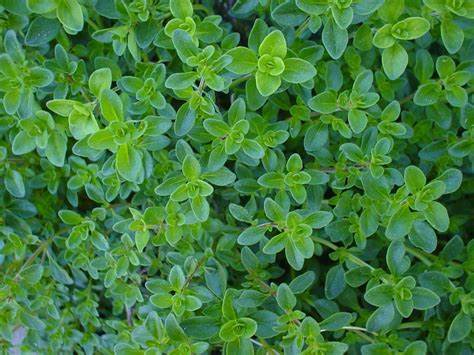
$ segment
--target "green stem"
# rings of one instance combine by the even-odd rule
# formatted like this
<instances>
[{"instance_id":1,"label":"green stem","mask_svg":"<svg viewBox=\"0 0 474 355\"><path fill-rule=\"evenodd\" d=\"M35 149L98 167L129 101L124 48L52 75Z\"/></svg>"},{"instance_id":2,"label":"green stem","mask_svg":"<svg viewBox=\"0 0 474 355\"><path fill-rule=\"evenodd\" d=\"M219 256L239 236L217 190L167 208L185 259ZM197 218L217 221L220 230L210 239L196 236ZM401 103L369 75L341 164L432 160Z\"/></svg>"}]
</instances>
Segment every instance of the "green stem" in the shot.
<instances>
[{"instance_id":1,"label":"green stem","mask_svg":"<svg viewBox=\"0 0 474 355\"><path fill-rule=\"evenodd\" d=\"M405 323L401 323L397 329L407 329L418 328L422 328L424 324L423 322L409 322Z\"/></svg>"},{"instance_id":2,"label":"green stem","mask_svg":"<svg viewBox=\"0 0 474 355\"><path fill-rule=\"evenodd\" d=\"M368 267L371 271L375 270L376 269L355 255L351 253L347 249L340 247L329 241L320 237L312 236L313 241L324 245L335 251L342 249L344 250L344 255L345 253L346 258L355 264L364 267ZM385 277L381 276L380 279L383 283L390 284L390 280Z\"/></svg>"},{"instance_id":3,"label":"green stem","mask_svg":"<svg viewBox=\"0 0 474 355\"><path fill-rule=\"evenodd\" d=\"M207 261L207 257L205 253L198 261L195 267L191 273L190 273L186 279L184 284L181 290L183 290L187 288L191 281L194 276L198 271L205 263Z\"/></svg>"},{"instance_id":4,"label":"green stem","mask_svg":"<svg viewBox=\"0 0 474 355\"><path fill-rule=\"evenodd\" d=\"M47 248L49 244L52 239L48 237L48 239L41 243L37 249L35 250L21 267L19 271L15 274L14 279L17 280L20 276L23 271L33 263L36 258L37 257Z\"/></svg>"},{"instance_id":5,"label":"green stem","mask_svg":"<svg viewBox=\"0 0 474 355\"><path fill-rule=\"evenodd\" d=\"M370 343L375 343L376 341L371 337L363 332L359 330L351 330L361 338L369 342Z\"/></svg>"},{"instance_id":6,"label":"green stem","mask_svg":"<svg viewBox=\"0 0 474 355\"><path fill-rule=\"evenodd\" d=\"M229 89L234 87L247 80L252 77L252 74L248 74L235 80L230 84Z\"/></svg>"},{"instance_id":7,"label":"green stem","mask_svg":"<svg viewBox=\"0 0 474 355\"><path fill-rule=\"evenodd\" d=\"M312 239L316 242L324 245L335 251L339 249L339 247L331 242L327 240L320 237L314 236L312 236Z\"/></svg>"},{"instance_id":8,"label":"green stem","mask_svg":"<svg viewBox=\"0 0 474 355\"><path fill-rule=\"evenodd\" d=\"M295 32L295 37L299 37L305 31L309 25L311 17L307 17L305 21L299 26Z\"/></svg>"},{"instance_id":9,"label":"green stem","mask_svg":"<svg viewBox=\"0 0 474 355\"><path fill-rule=\"evenodd\" d=\"M347 258L354 263L360 266L363 266L368 267L372 270L374 270L374 268L370 265L361 259L354 255L349 252L349 251L345 250ZM312 239L316 242L324 245L335 251L342 249L330 241L329 241L320 237L314 236L312 236Z\"/></svg>"},{"instance_id":10,"label":"green stem","mask_svg":"<svg viewBox=\"0 0 474 355\"><path fill-rule=\"evenodd\" d=\"M93 22L89 17L88 19L87 17L86 22L94 31L98 31L100 29L98 25Z\"/></svg>"},{"instance_id":11,"label":"green stem","mask_svg":"<svg viewBox=\"0 0 474 355\"><path fill-rule=\"evenodd\" d=\"M198 89L199 95L202 95L203 92L205 87L205 82L204 78L200 78L202 79L200 80Z\"/></svg>"},{"instance_id":12,"label":"green stem","mask_svg":"<svg viewBox=\"0 0 474 355\"><path fill-rule=\"evenodd\" d=\"M433 263L426 257L420 252L414 248L407 246L405 246L406 251L411 254L417 258L422 262L429 267L432 266Z\"/></svg>"},{"instance_id":13,"label":"green stem","mask_svg":"<svg viewBox=\"0 0 474 355\"><path fill-rule=\"evenodd\" d=\"M256 345L267 351L266 354L269 351L276 355L279 355L279 352L272 348L267 344L262 343L252 338L250 338L250 341Z\"/></svg>"}]
</instances>

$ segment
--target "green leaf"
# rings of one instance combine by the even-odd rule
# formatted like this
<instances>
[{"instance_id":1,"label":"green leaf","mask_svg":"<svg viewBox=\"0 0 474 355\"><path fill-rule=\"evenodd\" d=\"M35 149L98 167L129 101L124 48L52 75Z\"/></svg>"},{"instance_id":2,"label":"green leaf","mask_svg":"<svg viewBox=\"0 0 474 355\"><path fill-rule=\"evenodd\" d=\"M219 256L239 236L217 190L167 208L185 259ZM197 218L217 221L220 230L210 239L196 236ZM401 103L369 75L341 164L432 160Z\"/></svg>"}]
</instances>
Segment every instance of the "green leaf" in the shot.
<instances>
[{"instance_id":1,"label":"green leaf","mask_svg":"<svg viewBox=\"0 0 474 355\"><path fill-rule=\"evenodd\" d=\"M27 0L26 3L29 9L34 12L36 13L43 14L53 11L56 7L56 1L54 0Z\"/></svg>"},{"instance_id":2,"label":"green leaf","mask_svg":"<svg viewBox=\"0 0 474 355\"><path fill-rule=\"evenodd\" d=\"M470 334L472 327L472 319L470 315L460 312L454 318L449 328L448 332L448 336L447 338L450 343L455 343L460 341L466 338Z\"/></svg>"},{"instance_id":3,"label":"green leaf","mask_svg":"<svg viewBox=\"0 0 474 355\"><path fill-rule=\"evenodd\" d=\"M319 94L309 100L308 103L309 107L313 110L320 113L327 114L332 113L338 109L337 96L336 92L332 91L326 91Z\"/></svg>"},{"instance_id":4,"label":"green leaf","mask_svg":"<svg viewBox=\"0 0 474 355\"><path fill-rule=\"evenodd\" d=\"M320 328L321 326L322 330L329 331L335 331L343 328L344 327L349 326L352 320L352 316L350 313L346 312L337 312L326 318L320 323Z\"/></svg>"},{"instance_id":5,"label":"green leaf","mask_svg":"<svg viewBox=\"0 0 474 355\"><path fill-rule=\"evenodd\" d=\"M419 17L410 17L398 22L392 26L391 31L392 36L398 39L403 40L412 40L418 38L422 36L429 31L430 27L430 23L426 19Z\"/></svg>"},{"instance_id":6,"label":"green leaf","mask_svg":"<svg viewBox=\"0 0 474 355\"><path fill-rule=\"evenodd\" d=\"M54 165L61 168L64 164L66 154L67 146L67 138L62 132L54 131L50 135L48 141L45 152L45 154L49 161Z\"/></svg>"},{"instance_id":7,"label":"green leaf","mask_svg":"<svg viewBox=\"0 0 474 355\"><path fill-rule=\"evenodd\" d=\"M426 178L422 170L417 167L412 165L413 166L409 166L405 169L404 176L404 180L407 188L410 193L414 194L420 191L425 186L426 182Z\"/></svg>"},{"instance_id":8,"label":"green leaf","mask_svg":"<svg viewBox=\"0 0 474 355\"><path fill-rule=\"evenodd\" d=\"M440 84L435 82L431 82L426 84L419 86L415 94L414 99L414 104L421 106L429 106L434 104L438 101L442 91Z\"/></svg>"},{"instance_id":9,"label":"green leaf","mask_svg":"<svg viewBox=\"0 0 474 355\"><path fill-rule=\"evenodd\" d=\"M410 259L405 254L405 248L403 242L399 241L392 241L388 249L387 248L386 261L388 266L391 273L397 275L401 275L409 269L410 265Z\"/></svg>"},{"instance_id":10,"label":"green leaf","mask_svg":"<svg viewBox=\"0 0 474 355\"><path fill-rule=\"evenodd\" d=\"M283 283L278 286L276 297L277 302L280 307L284 310L289 311L293 309L295 307L296 303L296 298L288 285Z\"/></svg>"},{"instance_id":11,"label":"green leaf","mask_svg":"<svg viewBox=\"0 0 474 355\"><path fill-rule=\"evenodd\" d=\"M260 71L257 71L256 76L256 86L260 94L265 97L271 95L277 91L281 84L281 78L278 76L273 76L267 73L264 73Z\"/></svg>"},{"instance_id":12,"label":"green leaf","mask_svg":"<svg viewBox=\"0 0 474 355\"><path fill-rule=\"evenodd\" d=\"M199 49L193 41L191 37L185 30L178 29L173 32L172 39L175 48L178 55L182 62L186 63L189 58L195 56L199 53Z\"/></svg>"},{"instance_id":13,"label":"green leaf","mask_svg":"<svg viewBox=\"0 0 474 355\"><path fill-rule=\"evenodd\" d=\"M297 172L301 170L302 170L303 166L302 160L298 153L294 153L289 157L287 162L286 165L286 169L290 172Z\"/></svg>"},{"instance_id":14,"label":"green leaf","mask_svg":"<svg viewBox=\"0 0 474 355\"><path fill-rule=\"evenodd\" d=\"M13 196L19 198L23 198L25 195L25 187L22 175L17 171L16 170L8 169L5 174L4 178L4 182L6 190Z\"/></svg>"},{"instance_id":15,"label":"green leaf","mask_svg":"<svg viewBox=\"0 0 474 355\"><path fill-rule=\"evenodd\" d=\"M89 78L89 88L93 94L97 97L99 97L103 89L110 89L112 81L112 71L108 68L102 68L93 72Z\"/></svg>"},{"instance_id":16,"label":"green leaf","mask_svg":"<svg viewBox=\"0 0 474 355\"><path fill-rule=\"evenodd\" d=\"M170 6L170 10L173 16L177 18L181 18L183 19L187 17L191 17L193 14L193 10L192 3L188 0L170 0L169 4Z\"/></svg>"},{"instance_id":17,"label":"green leaf","mask_svg":"<svg viewBox=\"0 0 474 355\"><path fill-rule=\"evenodd\" d=\"M15 113L16 113L20 106L21 100L21 96L22 94L20 90L13 90L6 92L3 98L3 105L5 109L6 113L11 115Z\"/></svg>"},{"instance_id":18,"label":"green leaf","mask_svg":"<svg viewBox=\"0 0 474 355\"><path fill-rule=\"evenodd\" d=\"M360 94L368 92L372 86L373 82L373 75L372 71L369 70L365 70L360 73L357 76L352 87L354 91L356 91Z\"/></svg>"},{"instance_id":19,"label":"green leaf","mask_svg":"<svg viewBox=\"0 0 474 355\"><path fill-rule=\"evenodd\" d=\"M28 153L32 151L36 148L36 145L35 140L30 137L26 132L20 130L13 140L12 149L13 154L18 155L22 155Z\"/></svg>"},{"instance_id":20,"label":"green leaf","mask_svg":"<svg viewBox=\"0 0 474 355\"><path fill-rule=\"evenodd\" d=\"M395 316L395 310L392 302L384 306L379 308L371 314L367 321L366 326L367 330L375 332L384 329L388 329L393 320Z\"/></svg>"},{"instance_id":21,"label":"green leaf","mask_svg":"<svg viewBox=\"0 0 474 355\"><path fill-rule=\"evenodd\" d=\"M285 256L289 264L293 269L297 270L301 270L304 264L304 260L305 258L303 252L307 252L310 251L312 255L313 250L300 248L298 245L291 240L289 240L285 247ZM311 240L310 241L312 244Z\"/></svg>"},{"instance_id":22,"label":"green leaf","mask_svg":"<svg viewBox=\"0 0 474 355\"><path fill-rule=\"evenodd\" d=\"M415 215L411 212L407 205L404 205L397 210L390 218L385 234L388 238L394 240L399 239L407 235L410 231L412 226L415 219Z\"/></svg>"},{"instance_id":23,"label":"green leaf","mask_svg":"<svg viewBox=\"0 0 474 355\"><path fill-rule=\"evenodd\" d=\"M77 32L82 30L84 23L82 9L79 3L75 0L59 0L57 7L57 15L59 20L68 31Z\"/></svg>"},{"instance_id":24,"label":"green leaf","mask_svg":"<svg viewBox=\"0 0 474 355\"><path fill-rule=\"evenodd\" d=\"M40 46L46 44L55 38L60 30L60 26L59 22L55 19L50 19L43 17L36 17L31 23L29 27L28 26L28 31L25 37L25 43L30 46ZM54 6L54 2L52 2L53 8Z\"/></svg>"},{"instance_id":25,"label":"green leaf","mask_svg":"<svg viewBox=\"0 0 474 355\"><path fill-rule=\"evenodd\" d=\"M184 160L182 170L185 177L191 180L195 180L196 179L200 176L201 172L201 167L199 161L192 155L187 155Z\"/></svg>"},{"instance_id":26,"label":"green leaf","mask_svg":"<svg viewBox=\"0 0 474 355\"><path fill-rule=\"evenodd\" d=\"M298 58L288 58L284 60L285 65L285 69L282 75L282 79L285 81L296 84L305 82L312 79L316 74L316 70L313 65L306 61Z\"/></svg>"},{"instance_id":27,"label":"green leaf","mask_svg":"<svg viewBox=\"0 0 474 355\"><path fill-rule=\"evenodd\" d=\"M314 282L316 277L314 272L312 271L308 271L303 274L300 275L295 278L290 282L289 286L293 294L300 294L307 290L313 283Z\"/></svg>"},{"instance_id":28,"label":"green leaf","mask_svg":"<svg viewBox=\"0 0 474 355\"><path fill-rule=\"evenodd\" d=\"M265 152L261 145L256 141L251 139L245 139L242 144L242 148L245 153L252 158L257 160L263 158Z\"/></svg>"},{"instance_id":29,"label":"green leaf","mask_svg":"<svg viewBox=\"0 0 474 355\"><path fill-rule=\"evenodd\" d=\"M446 232L449 226L449 216L446 209L443 205L433 200L423 212L426 219L433 228L440 232Z\"/></svg>"},{"instance_id":30,"label":"green leaf","mask_svg":"<svg viewBox=\"0 0 474 355\"><path fill-rule=\"evenodd\" d=\"M286 41L284 36L282 32L278 30L275 30L268 34L263 40L258 49L258 53L260 57L266 54L270 55L272 57L278 57L282 59L286 57L287 51Z\"/></svg>"},{"instance_id":31,"label":"green leaf","mask_svg":"<svg viewBox=\"0 0 474 355\"><path fill-rule=\"evenodd\" d=\"M318 212L314 212L305 218L304 222L310 226L314 229L320 229L326 227L332 221L334 216L331 212L325 211L316 211Z\"/></svg>"},{"instance_id":32,"label":"green leaf","mask_svg":"<svg viewBox=\"0 0 474 355\"><path fill-rule=\"evenodd\" d=\"M191 87L194 83L198 77L197 73L193 72L188 72L186 73L174 73L169 76L166 80L165 85L168 88L176 90L182 90Z\"/></svg>"},{"instance_id":33,"label":"green leaf","mask_svg":"<svg viewBox=\"0 0 474 355\"><path fill-rule=\"evenodd\" d=\"M102 89L101 94L99 99L101 111L104 118L110 122L117 121L123 121L124 118L123 113L123 106L122 102L117 94L113 90L107 89Z\"/></svg>"},{"instance_id":34,"label":"green leaf","mask_svg":"<svg viewBox=\"0 0 474 355\"><path fill-rule=\"evenodd\" d=\"M386 24L378 30L373 38L373 43L376 47L381 48L383 49L392 47L396 42L392 34L392 25L390 24Z\"/></svg>"},{"instance_id":35,"label":"green leaf","mask_svg":"<svg viewBox=\"0 0 474 355\"><path fill-rule=\"evenodd\" d=\"M103 129L93 134L88 138L87 142L90 147L94 149L100 150L111 149L116 147L115 139L114 141L115 136L112 130L108 129Z\"/></svg>"},{"instance_id":36,"label":"green leaf","mask_svg":"<svg viewBox=\"0 0 474 355\"><path fill-rule=\"evenodd\" d=\"M426 223L422 221L414 221L413 228L409 234L409 238L411 243L417 247L420 248L429 253L431 253L436 249L437 243L437 238L435 233L431 227Z\"/></svg>"},{"instance_id":37,"label":"green leaf","mask_svg":"<svg viewBox=\"0 0 474 355\"><path fill-rule=\"evenodd\" d=\"M345 144L341 145L339 149L343 152L347 159L348 159L354 162L360 162L364 161L364 154L360 148L355 144L351 143L343 143Z\"/></svg>"},{"instance_id":38,"label":"green leaf","mask_svg":"<svg viewBox=\"0 0 474 355\"><path fill-rule=\"evenodd\" d=\"M245 88L245 95L247 103L249 108L253 110L256 110L263 106L267 100L267 97L261 95L258 89L256 84L256 80L254 78L250 78L246 83Z\"/></svg>"},{"instance_id":39,"label":"green leaf","mask_svg":"<svg viewBox=\"0 0 474 355\"><path fill-rule=\"evenodd\" d=\"M364 299L369 303L375 306L380 307L384 306L391 303L394 295L392 286L384 284L370 288L364 295Z\"/></svg>"},{"instance_id":40,"label":"green leaf","mask_svg":"<svg viewBox=\"0 0 474 355\"><path fill-rule=\"evenodd\" d=\"M279 252L285 248L286 242L287 237L288 237L286 233L280 233L280 234L270 239L264 247L262 251L266 254L271 254L269 255L275 254Z\"/></svg>"},{"instance_id":41,"label":"green leaf","mask_svg":"<svg viewBox=\"0 0 474 355\"><path fill-rule=\"evenodd\" d=\"M205 222L208 218L210 210L210 208L206 198L198 195L191 200L191 204L192 210L197 219L201 222Z\"/></svg>"},{"instance_id":42,"label":"green leaf","mask_svg":"<svg viewBox=\"0 0 474 355\"><path fill-rule=\"evenodd\" d=\"M441 36L443 44L450 54L454 54L460 50L464 41L464 31L452 20L446 17L441 23Z\"/></svg>"},{"instance_id":43,"label":"green leaf","mask_svg":"<svg viewBox=\"0 0 474 355\"><path fill-rule=\"evenodd\" d=\"M75 110L70 113L68 118L69 128L72 134L75 139L82 139L90 134L95 133L100 129L95 118L91 113L83 114L81 111Z\"/></svg>"},{"instance_id":44,"label":"green leaf","mask_svg":"<svg viewBox=\"0 0 474 355\"><path fill-rule=\"evenodd\" d=\"M144 249L148 243L150 236L149 231L145 230L146 231L137 231L135 234L135 244L139 252L143 252Z\"/></svg>"},{"instance_id":45,"label":"green leaf","mask_svg":"<svg viewBox=\"0 0 474 355\"><path fill-rule=\"evenodd\" d=\"M412 293L413 301L413 305L415 309L424 310L430 309L434 307L440 303L440 298L432 291L426 288L420 287L416 287L411 291Z\"/></svg>"},{"instance_id":46,"label":"green leaf","mask_svg":"<svg viewBox=\"0 0 474 355\"><path fill-rule=\"evenodd\" d=\"M31 69L29 75L28 80L31 86L38 87L44 87L48 85L53 81L54 77L53 73L47 69L35 67Z\"/></svg>"},{"instance_id":47,"label":"green leaf","mask_svg":"<svg viewBox=\"0 0 474 355\"><path fill-rule=\"evenodd\" d=\"M54 99L56 100L51 100L46 103L47 107L51 110L59 115L66 117L68 117L73 111L75 109L76 101L70 100L58 99Z\"/></svg>"},{"instance_id":48,"label":"green leaf","mask_svg":"<svg viewBox=\"0 0 474 355\"><path fill-rule=\"evenodd\" d=\"M340 265L330 268L326 275L325 285L324 290L326 298L330 300L334 299L340 295L344 291L345 287L344 271L343 266Z\"/></svg>"},{"instance_id":49,"label":"green leaf","mask_svg":"<svg viewBox=\"0 0 474 355\"><path fill-rule=\"evenodd\" d=\"M253 72L257 67L257 56L253 51L248 48L244 47L236 47L227 52L227 54L232 57L232 61L226 68L230 71L236 74L247 74Z\"/></svg>"},{"instance_id":50,"label":"green leaf","mask_svg":"<svg viewBox=\"0 0 474 355\"><path fill-rule=\"evenodd\" d=\"M362 266L360 267L356 267L350 270L345 273L345 282L352 287L359 287L364 284L370 279L371 275L371 271L369 267L367 266Z\"/></svg>"},{"instance_id":51,"label":"green leaf","mask_svg":"<svg viewBox=\"0 0 474 355\"><path fill-rule=\"evenodd\" d=\"M387 76L390 80L394 80L400 77L404 73L406 68L408 64L408 55L404 47L397 43L390 47L383 50L382 55L382 63L384 71Z\"/></svg>"},{"instance_id":52,"label":"green leaf","mask_svg":"<svg viewBox=\"0 0 474 355\"><path fill-rule=\"evenodd\" d=\"M38 264L34 265L32 265L24 269L24 270L21 274L21 278L27 283L31 285L33 285L39 282L43 276L44 268L42 265Z\"/></svg>"},{"instance_id":53,"label":"green leaf","mask_svg":"<svg viewBox=\"0 0 474 355\"><path fill-rule=\"evenodd\" d=\"M255 226L248 228L245 230L238 236L237 241L240 245L253 245L257 243L261 240L262 240L267 230L267 227L263 226Z\"/></svg>"},{"instance_id":54,"label":"green leaf","mask_svg":"<svg viewBox=\"0 0 474 355\"><path fill-rule=\"evenodd\" d=\"M468 100L468 96L466 91L462 88L458 86L453 86L446 90L446 96L447 100L452 106L457 107L463 107L467 104Z\"/></svg>"},{"instance_id":55,"label":"green leaf","mask_svg":"<svg viewBox=\"0 0 474 355\"><path fill-rule=\"evenodd\" d=\"M282 221L286 219L286 214L279 204L270 198L266 198L264 202L264 208L265 214L270 220L275 221Z\"/></svg>"},{"instance_id":56,"label":"green leaf","mask_svg":"<svg viewBox=\"0 0 474 355\"><path fill-rule=\"evenodd\" d=\"M187 134L193 127L195 122L196 116L196 111L190 107L189 103L184 103L179 109L176 116L176 120L174 124L174 129L175 133L179 136L183 136Z\"/></svg>"},{"instance_id":57,"label":"green leaf","mask_svg":"<svg viewBox=\"0 0 474 355\"><path fill-rule=\"evenodd\" d=\"M341 28L330 18L325 25L322 34L322 41L325 47L331 58L336 59L340 58L344 52L347 46L348 42L348 33L346 29Z\"/></svg>"},{"instance_id":58,"label":"green leaf","mask_svg":"<svg viewBox=\"0 0 474 355\"><path fill-rule=\"evenodd\" d=\"M351 109L348 114L348 116L349 124L354 133L359 134L357 133L361 133L364 130L367 125L368 120L367 115L364 111L356 109Z\"/></svg>"},{"instance_id":59,"label":"green leaf","mask_svg":"<svg viewBox=\"0 0 474 355\"><path fill-rule=\"evenodd\" d=\"M445 170L443 174L439 176L436 180L442 181L445 185L445 194L449 194L454 192L458 190L461 185L463 177L462 172L457 169L452 169L454 168Z\"/></svg>"},{"instance_id":60,"label":"green leaf","mask_svg":"<svg viewBox=\"0 0 474 355\"><path fill-rule=\"evenodd\" d=\"M143 168L142 163L142 159L140 154L138 150L129 144L124 144L119 146L116 156L116 163L115 163L117 171L124 179L132 182L137 181Z\"/></svg>"}]
</instances>

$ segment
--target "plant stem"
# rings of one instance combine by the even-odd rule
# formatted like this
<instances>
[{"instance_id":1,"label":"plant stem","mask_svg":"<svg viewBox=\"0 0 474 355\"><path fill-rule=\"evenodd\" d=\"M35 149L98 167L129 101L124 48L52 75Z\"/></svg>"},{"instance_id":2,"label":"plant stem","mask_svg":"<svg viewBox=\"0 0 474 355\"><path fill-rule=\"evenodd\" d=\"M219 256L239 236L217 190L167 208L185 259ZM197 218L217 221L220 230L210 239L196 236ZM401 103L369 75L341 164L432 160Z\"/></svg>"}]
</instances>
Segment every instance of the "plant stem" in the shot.
<instances>
[{"instance_id":1,"label":"plant stem","mask_svg":"<svg viewBox=\"0 0 474 355\"><path fill-rule=\"evenodd\" d=\"M250 338L250 341L256 345L262 348L270 351L277 355L281 354L280 353L274 349L268 346L268 344L263 344L260 342L252 338Z\"/></svg>"},{"instance_id":2,"label":"plant stem","mask_svg":"<svg viewBox=\"0 0 474 355\"><path fill-rule=\"evenodd\" d=\"M347 258L351 261L360 266L364 266L369 268L374 271L374 268L370 265L361 259L354 255L349 252L349 251L345 250ZM324 245L335 251L342 249L330 241L329 241L320 237L314 236L312 236L312 239L316 242Z\"/></svg>"},{"instance_id":3,"label":"plant stem","mask_svg":"<svg viewBox=\"0 0 474 355\"><path fill-rule=\"evenodd\" d=\"M185 281L184 286L183 284L182 290L184 290L189 284L196 273L206 261L207 259L206 255L203 255L199 260L196 265L196 266L193 270L188 276Z\"/></svg>"},{"instance_id":4,"label":"plant stem","mask_svg":"<svg viewBox=\"0 0 474 355\"><path fill-rule=\"evenodd\" d=\"M230 84L229 89L234 87L247 80L252 77L252 74L248 74L248 75L243 76L235 80Z\"/></svg>"},{"instance_id":5,"label":"plant stem","mask_svg":"<svg viewBox=\"0 0 474 355\"><path fill-rule=\"evenodd\" d=\"M405 329L418 328L422 328L423 326L423 322L409 322L405 323L401 323L397 329Z\"/></svg>"},{"instance_id":6,"label":"plant stem","mask_svg":"<svg viewBox=\"0 0 474 355\"><path fill-rule=\"evenodd\" d=\"M87 18L86 21L86 22L94 31L98 31L100 29L98 25L94 23L91 19Z\"/></svg>"},{"instance_id":7,"label":"plant stem","mask_svg":"<svg viewBox=\"0 0 474 355\"><path fill-rule=\"evenodd\" d=\"M295 37L297 37L297 38L306 30L309 25L310 21L310 17L308 16L304 22L299 26L295 32Z\"/></svg>"},{"instance_id":8,"label":"plant stem","mask_svg":"<svg viewBox=\"0 0 474 355\"><path fill-rule=\"evenodd\" d=\"M417 258L422 262L429 267L432 266L432 262L420 252L414 248L407 246L405 246L406 251L411 254Z\"/></svg>"},{"instance_id":9,"label":"plant stem","mask_svg":"<svg viewBox=\"0 0 474 355\"><path fill-rule=\"evenodd\" d=\"M348 260L360 266L369 268L372 272L375 268L358 257L345 248L339 247L333 243L325 239L316 236L312 236L313 241L324 245L335 251L342 249L344 250L344 253ZM387 284L391 284L390 280L383 276L379 278L383 282Z\"/></svg>"},{"instance_id":10,"label":"plant stem","mask_svg":"<svg viewBox=\"0 0 474 355\"><path fill-rule=\"evenodd\" d=\"M36 258L37 257L47 248L52 238L48 238L48 239L42 242L36 250L35 250L21 267L19 271L15 274L14 279L17 280L22 272L33 263Z\"/></svg>"}]
</instances>

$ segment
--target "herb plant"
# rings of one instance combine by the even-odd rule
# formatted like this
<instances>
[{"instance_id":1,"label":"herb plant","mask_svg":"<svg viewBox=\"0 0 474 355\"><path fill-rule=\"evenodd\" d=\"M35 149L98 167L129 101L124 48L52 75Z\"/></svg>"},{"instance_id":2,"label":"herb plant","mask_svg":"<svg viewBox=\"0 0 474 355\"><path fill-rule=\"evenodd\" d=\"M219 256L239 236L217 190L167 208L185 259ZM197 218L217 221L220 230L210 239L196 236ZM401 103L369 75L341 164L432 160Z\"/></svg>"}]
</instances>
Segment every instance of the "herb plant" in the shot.
<instances>
[{"instance_id":1,"label":"herb plant","mask_svg":"<svg viewBox=\"0 0 474 355\"><path fill-rule=\"evenodd\" d=\"M5 354L261 354L368 355L471 354L473 349L474 285L473 199L474 191L474 0L0 0L0 353Z\"/></svg>"}]
</instances>

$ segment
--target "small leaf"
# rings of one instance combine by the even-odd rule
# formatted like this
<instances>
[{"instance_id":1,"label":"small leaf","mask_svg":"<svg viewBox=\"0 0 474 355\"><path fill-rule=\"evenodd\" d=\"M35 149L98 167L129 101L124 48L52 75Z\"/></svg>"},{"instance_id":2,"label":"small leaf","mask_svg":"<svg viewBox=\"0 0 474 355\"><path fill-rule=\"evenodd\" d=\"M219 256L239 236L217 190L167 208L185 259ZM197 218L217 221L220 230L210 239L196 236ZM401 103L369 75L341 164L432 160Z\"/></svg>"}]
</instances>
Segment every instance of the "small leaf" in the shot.
<instances>
[{"instance_id":1,"label":"small leaf","mask_svg":"<svg viewBox=\"0 0 474 355\"><path fill-rule=\"evenodd\" d=\"M117 94L112 90L106 88L102 90L99 101L100 101L100 105L102 114L109 122L116 121L123 121L123 106L122 102Z\"/></svg>"},{"instance_id":2,"label":"small leaf","mask_svg":"<svg viewBox=\"0 0 474 355\"><path fill-rule=\"evenodd\" d=\"M449 328L448 332L448 336L447 338L450 343L455 343L460 341L466 338L470 334L472 327L472 319L470 315L460 312L454 318Z\"/></svg>"},{"instance_id":3,"label":"small leaf","mask_svg":"<svg viewBox=\"0 0 474 355\"><path fill-rule=\"evenodd\" d=\"M346 29L342 29L336 24L332 18L330 18L325 25L322 34L322 41L324 45L330 56L334 59L339 59L342 55L347 47L348 41L348 33Z\"/></svg>"},{"instance_id":4,"label":"small leaf","mask_svg":"<svg viewBox=\"0 0 474 355\"><path fill-rule=\"evenodd\" d=\"M116 167L119 174L125 179L129 181L137 181L138 177L142 171L143 168L142 163L142 159L140 154L137 149L128 144L124 144L119 146L116 157Z\"/></svg>"},{"instance_id":5,"label":"small leaf","mask_svg":"<svg viewBox=\"0 0 474 355\"><path fill-rule=\"evenodd\" d=\"M408 55L404 47L397 43L390 47L383 50L382 55L382 62L383 68L387 76L390 80L394 80L400 77L404 72L408 64Z\"/></svg>"},{"instance_id":6,"label":"small leaf","mask_svg":"<svg viewBox=\"0 0 474 355\"><path fill-rule=\"evenodd\" d=\"M25 187L22 175L17 171L16 170L8 169L5 174L4 179L4 181L5 187L10 194L15 197L19 198L23 198L25 195Z\"/></svg>"}]
</instances>

